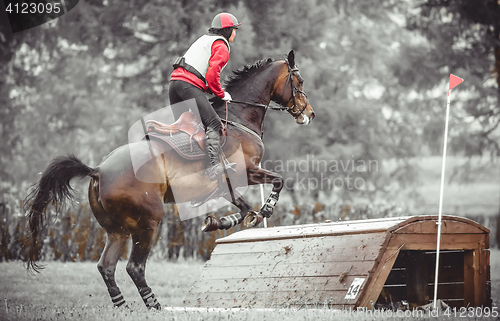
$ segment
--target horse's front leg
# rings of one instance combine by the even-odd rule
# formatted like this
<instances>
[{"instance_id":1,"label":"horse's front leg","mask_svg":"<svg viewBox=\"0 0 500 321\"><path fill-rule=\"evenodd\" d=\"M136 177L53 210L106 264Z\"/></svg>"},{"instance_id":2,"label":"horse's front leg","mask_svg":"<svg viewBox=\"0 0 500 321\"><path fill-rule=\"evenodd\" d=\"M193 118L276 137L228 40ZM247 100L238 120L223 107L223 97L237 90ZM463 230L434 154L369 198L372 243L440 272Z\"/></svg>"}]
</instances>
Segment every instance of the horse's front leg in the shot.
<instances>
[{"instance_id":1,"label":"horse's front leg","mask_svg":"<svg viewBox=\"0 0 500 321\"><path fill-rule=\"evenodd\" d=\"M248 171L248 179L249 185L268 184L272 184L273 188L271 192L266 201L259 211L259 212L263 217L268 218L272 215L279 198L279 195L284 185L284 182L282 176L276 173L261 168L257 166L255 166Z\"/></svg>"},{"instance_id":2,"label":"horse's front leg","mask_svg":"<svg viewBox=\"0 0 500 321\"><path fill-rule=\"evenodd\" d=\"M251 207L249 203L240 195L235 201L231 202L239 208L240 208L241 212L221 218L221 221L226 218L231 220L232 225L229 226L231 227L238 224L244 222L245 227L250 228L259 225L263 220L263 218L268 218L272 215L279 198L279 195L284 185L284 182L282 176L278 174L262 168L256 165L255 165L247 170L248 180L248 185L272 184L273 188L266 201L258 212L250 211Z\"/></svg>"},{"instance_id":3,"label":"horse's front leg","mask_svg":"<svg viewBox=\"0 0 500 321\"><path fill-rule=\"evenodd\" d=\"M225 198L238 208L240 212L232 214L219 218L212 215L208 215L202 227L202 231L208 232L213 231L220 229L228 229L241 223L245 218L252 208L248 201L239 194L235 192L231 197L227 196Z\"/></svg>"},{"instance_id":4,"label":"horse's front leg","mask_svg":"<svg viewBox=\"0 0 500 321\"><path fill-rule=\"evenodd\" d=\"M283 178L278 174L255 166L247 170L248 176L248 185L269 184L273 184L273 188L265 203L258 212L251 211L252 206L242 196L235 192L232 199L225 197L234 205L239 208L240 212L219 218L211 215L208 215L202 227L202 231L207 232L214 231L220 229L228 229L243 222L246 228L254 227L258 225L262 222L264 217L269 218L272 214L275 206L279 198L279 194L283 187Z\"/></svg>"}]
</instances>

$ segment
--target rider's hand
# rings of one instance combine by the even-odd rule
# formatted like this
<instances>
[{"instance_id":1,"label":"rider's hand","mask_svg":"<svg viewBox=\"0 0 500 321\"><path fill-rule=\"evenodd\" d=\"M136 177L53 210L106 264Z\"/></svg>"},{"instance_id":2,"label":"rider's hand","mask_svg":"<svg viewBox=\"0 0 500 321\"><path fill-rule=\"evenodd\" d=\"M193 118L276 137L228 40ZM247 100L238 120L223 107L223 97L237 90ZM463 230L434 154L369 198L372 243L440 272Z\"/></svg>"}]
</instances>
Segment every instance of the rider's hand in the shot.
<instances>
[{"instance_id":1,"label":"rider's hand","mask_svg":"<svg viewBox=\"0 0 500 321\"><path fill-rule=\"evenodd\" d=\"M224 98L223 96L222 100L229 102L233 99L232 98L231 96L228 92L224 92Z\"/></svg>"}]
</instances>

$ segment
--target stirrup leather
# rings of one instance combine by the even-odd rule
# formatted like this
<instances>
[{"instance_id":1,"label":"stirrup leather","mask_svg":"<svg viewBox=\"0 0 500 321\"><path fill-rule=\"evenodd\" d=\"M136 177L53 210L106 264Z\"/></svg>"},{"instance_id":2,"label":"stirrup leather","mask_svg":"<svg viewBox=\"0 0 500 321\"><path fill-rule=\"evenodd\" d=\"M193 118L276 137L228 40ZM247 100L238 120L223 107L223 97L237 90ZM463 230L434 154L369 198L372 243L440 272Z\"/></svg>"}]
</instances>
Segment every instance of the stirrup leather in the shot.
<instances>
[{"instance_id":1,"label":"stirrup leather","mask_svg":"<svg viewBox=\"0 0 500 321\"><path fill-rule=\"evenodd\" d=\"M228 171L229 170L233 170L231 171L236 172L236 163L225 163L223 168L222 163L216 163L218 164L212 166L207 169L206 169L205 173L209 176L210 180L213 181L217 180L222 173L224 173L224 170Z\"/></svg>"}]
</instances>

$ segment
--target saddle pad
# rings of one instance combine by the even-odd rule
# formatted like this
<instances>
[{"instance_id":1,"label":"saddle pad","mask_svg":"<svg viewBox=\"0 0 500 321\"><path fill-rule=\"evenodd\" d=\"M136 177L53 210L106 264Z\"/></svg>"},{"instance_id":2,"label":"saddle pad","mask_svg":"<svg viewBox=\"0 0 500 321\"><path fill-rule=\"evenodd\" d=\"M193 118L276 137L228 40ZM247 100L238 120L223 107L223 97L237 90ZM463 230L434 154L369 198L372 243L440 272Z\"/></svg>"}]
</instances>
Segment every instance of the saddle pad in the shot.
<instances>
[{"instance_id":1,"label":"saddle pad","mask_svg":"<svg viewBox=\"0 0 500 321\"><path fill-rule=\"evenodd\" d=\"M181 131L171 135L169 134L165 134L153 131L148 134L150 138L158 140L167 144L171 147L182 157L188 160L198 160L206 158L206 154L200 147L194 138L190 138L190 135Z\"/></svg>"}]
</instances>

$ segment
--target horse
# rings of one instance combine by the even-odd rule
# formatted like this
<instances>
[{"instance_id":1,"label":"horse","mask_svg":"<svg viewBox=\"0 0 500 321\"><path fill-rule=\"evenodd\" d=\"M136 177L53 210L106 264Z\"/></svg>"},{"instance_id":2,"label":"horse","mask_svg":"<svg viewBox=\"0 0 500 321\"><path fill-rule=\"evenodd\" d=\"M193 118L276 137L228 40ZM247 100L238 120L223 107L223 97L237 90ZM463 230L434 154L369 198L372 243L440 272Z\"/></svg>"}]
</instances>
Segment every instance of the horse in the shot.
<instances>
[{"instance_id":1,"label":"horse","mask_svg":"<svg viewBox=\"0 0 500 321\"><path fill-rule=\"evenodd\" d=\"M45 216L50 203L59 213L63 201L74 198L70 182L75 177L90 177L88 196L90 207L97 221L107 233L106 244L97 265L98 270L102 276L114 306L119 307L125 305L125 300L115 281L115 269L127 240L131 236L133 245L126 269L148 309L161 309L160 304L145 279L145 268L153 238L164 215L163 204L177 202L171 189L175 185L187 199L199 199L211 194L217 187L218 181L211 181L202 169L207 161L201 160L185 162L173 149L155 157L141 167L142 175L162 178L160 183L147 183L136 178L130 155L145 155L162 147L160 142L146 139L119 147L112 152L95 168L90 168L73 155L55 158L26 197L24 204L30 232L30 239L27 245L27 269L31 272L39 272L43 267L38 261L43 241L40 236L44 228ZM228 140L240 144L244 154L244 161L237 166L245 166L249 185L270 183L274 186L267 200L258 213L251 210L251 205L240 194L232 193L230 200L241 212L220 218L208 216L203 226L204 231L229 228L244 221L246 227L256 226L263 218L271 216L283 185L283 180L280 175L259 167L264 151L262 136L262 124L271 100L281 106L273 108L286 111L295 118L298 124L308 124L316 116L303 89L303 80L295 63L295 55L292 49L285 58L280 60L264 59L234 72L226 83L226 89L233 98L228 107L221 101L213 102L214 107L225 123ZM229 150L235 146L231 142L225 144L223 150L228 155L232 154ZM176 170L166 175L165 164ZM197 173L187 177L185 173Z\"/></svg>"}]
</instances>

